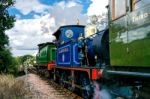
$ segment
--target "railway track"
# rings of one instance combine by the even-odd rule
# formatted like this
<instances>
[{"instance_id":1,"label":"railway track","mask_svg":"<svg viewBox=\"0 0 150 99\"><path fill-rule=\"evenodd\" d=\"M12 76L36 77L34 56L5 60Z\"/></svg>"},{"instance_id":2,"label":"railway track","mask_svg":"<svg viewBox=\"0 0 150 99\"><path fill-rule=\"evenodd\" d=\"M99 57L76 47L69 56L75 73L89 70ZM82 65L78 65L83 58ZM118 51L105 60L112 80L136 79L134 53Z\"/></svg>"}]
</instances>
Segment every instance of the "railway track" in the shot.
<instances>
[{"instance_id":1,"label":"railway track","mask_svg":"<svg viewBox=\"0 0 150 99\"><path fill-rule=\"evenodd\" d=\"M50 85L54 87L54 89L57 89L55 90L61 94L58 95L62 95L64 97L65 95L66 99L83 99L83 98L74 93L67 89L63 87L51 80L49 81L48 81Z\"/></svg>"},{"instance_id":2,"label":"railway track","mask_svg":"<svg viewBox=\"0 0 150 99\"><path fill-rule=\"evenodd\" d=\"M29 73L35 74L39 76L41 77L39 78L43 78L41 79L45 81L49 84L48 85L52 87L52 91L51 91L54 95L54 97L55 95L57 99L57 96L62 97L61 99L83 99L81 96L73 92L68 89L63 87L51 79L51 80L48 78L42 75L39 75L39 72L38 74L35 68L30 68L26 71ZM136 99L150 99L150 94L149 96L150 89L149 88L150 86L146 86L148 87L144 87L140 89L135 90L137 94L136 96L140 96L140 97ZM122 97L121 98L118 96L119 97L115 99L127 99ZM59 97L58 99L60 99ZM53 90L54 89L56 90Z\"/></svg>"},{"instance_id":3,"label":"railway track","mask_svg":"<svg viewBox=\"0 0 150 99\"><path fill-rule=\"evenodd\" d=\"M49 79L50 78L44 77L46 76L40 75L38 74L35 68L28 68L27 73L32 73L40 76L42 79L43 80L49 83L47 84L55 89L55 90L52 91L53 93L56 97L59 96L59 97L62 96L63 98L61 99L84 99L75 93L71 91L70 90L63 87L54 81Z\"/></svg>"}]
</instances>

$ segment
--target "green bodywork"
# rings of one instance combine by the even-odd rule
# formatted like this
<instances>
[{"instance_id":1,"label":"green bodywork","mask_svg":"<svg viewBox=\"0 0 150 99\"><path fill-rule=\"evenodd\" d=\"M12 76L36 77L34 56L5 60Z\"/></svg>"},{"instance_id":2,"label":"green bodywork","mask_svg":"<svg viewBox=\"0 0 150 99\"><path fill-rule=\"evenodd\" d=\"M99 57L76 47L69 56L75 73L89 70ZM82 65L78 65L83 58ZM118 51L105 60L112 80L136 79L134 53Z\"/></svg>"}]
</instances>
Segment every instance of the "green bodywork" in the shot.
<instances>
[{"instance_id":1,"label":"green bodywork","mask_svg":"<svg viewBox=\"0 0 150 99\"><path fill-rule=\"evenodd\" d=\"M44 65L50 62L54 62L55 60L56 55L55 50L56 52L56 47L53 45L47 45L43 46L43 47L39 49L39 52L37 56L37 64Z\"/></svg>"},{"instance_id":2,"label":"green bodywork","mask_svg":"<svg viewBox=\"0 0 150 99\"><path fill-rule=\"evenodd\" d=\"M111 8L111 6L109 12L110 17L109 15L110 25L109 23L110 31L110 55L111 65L114 66L129 66L146 67L150 67L150 4L147 4L147 5L134 11L127 11L127 13L123 16L117 19L112 21L111 18L112 20L111 14L112 16Z\"/></svg>"}]
</instances>

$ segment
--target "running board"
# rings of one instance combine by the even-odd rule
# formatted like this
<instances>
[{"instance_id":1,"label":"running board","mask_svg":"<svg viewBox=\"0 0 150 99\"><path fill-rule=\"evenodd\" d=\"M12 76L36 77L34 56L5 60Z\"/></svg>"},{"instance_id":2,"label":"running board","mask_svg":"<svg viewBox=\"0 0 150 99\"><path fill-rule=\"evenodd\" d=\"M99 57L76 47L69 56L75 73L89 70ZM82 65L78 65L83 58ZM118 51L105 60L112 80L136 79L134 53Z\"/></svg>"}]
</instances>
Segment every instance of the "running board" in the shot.
<instances>
[{"instance_id":1,"label":"running board","mask_svg":"<svg viewBox=\"0 0 150 99\"><path fill-rule=\"evenodd\" d=\"M142 78L140 77L146 78L150 78L150 73L146 73L136 72L122 71L118 71L106 70L106 73L113 75L126 76L131 76L136 77L134 76L138 77Z\"/></svg>"}]
</instances>

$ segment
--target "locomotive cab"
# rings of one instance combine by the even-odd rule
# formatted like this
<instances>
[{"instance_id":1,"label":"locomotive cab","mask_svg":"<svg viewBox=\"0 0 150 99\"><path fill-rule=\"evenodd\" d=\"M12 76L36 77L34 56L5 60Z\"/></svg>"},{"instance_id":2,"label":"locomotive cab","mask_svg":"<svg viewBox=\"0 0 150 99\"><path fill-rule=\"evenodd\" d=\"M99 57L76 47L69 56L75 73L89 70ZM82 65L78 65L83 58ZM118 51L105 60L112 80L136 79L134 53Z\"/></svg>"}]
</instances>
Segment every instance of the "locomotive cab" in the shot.
<instances>
[{"instance_id":1,"label":"locomotive cab","mask_svg":"<svg viewBox=\"0 0 150 99\"><path fill-rule=\"evenodd\" d=\"M67 66L69 67L74 66L74 67L78 66L77 67L82 65L79 58L80 57L78 49L79 48L78 45L78 38L79 40L80 36L84 36L84 26L82 25L65 25L67 26L62 26L53 34L56 38L57 52L56 50L57 58L57 62L56 62L58 66L63 66L61 67L66 66L67 68Z\"/></svg>"}]
</instances>

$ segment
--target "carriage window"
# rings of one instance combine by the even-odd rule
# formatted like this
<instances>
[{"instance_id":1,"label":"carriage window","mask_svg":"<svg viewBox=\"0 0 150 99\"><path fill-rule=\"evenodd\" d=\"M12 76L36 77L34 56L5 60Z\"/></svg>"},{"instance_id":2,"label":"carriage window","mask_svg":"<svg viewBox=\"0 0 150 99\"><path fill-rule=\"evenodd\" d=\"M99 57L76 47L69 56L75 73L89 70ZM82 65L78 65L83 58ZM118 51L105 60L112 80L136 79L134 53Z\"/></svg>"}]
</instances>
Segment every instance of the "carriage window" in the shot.
<instances>
[{"instance_id":1,"label":"carriage window","mask_svg":"<svg viewBox=\"0 0 150 99\"><path fill-rule=\"evenodd\" d=\"M133 10L135 10L144 6L148 4L149 2L150 4L150 0L133 0Z\"/></svg>"},{"instance_id":2,"label":"carriage window","mask_svg":"<svg viewBox=\"0 0 150 99\"><path fill-rule=\"evenodd\" d=\"M126 14L126 0L112 0L112 18L113 20L118 18Z\"/></svg>"}]
</instances>

